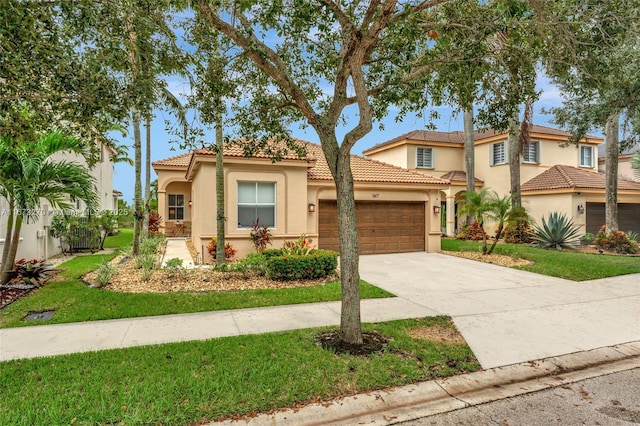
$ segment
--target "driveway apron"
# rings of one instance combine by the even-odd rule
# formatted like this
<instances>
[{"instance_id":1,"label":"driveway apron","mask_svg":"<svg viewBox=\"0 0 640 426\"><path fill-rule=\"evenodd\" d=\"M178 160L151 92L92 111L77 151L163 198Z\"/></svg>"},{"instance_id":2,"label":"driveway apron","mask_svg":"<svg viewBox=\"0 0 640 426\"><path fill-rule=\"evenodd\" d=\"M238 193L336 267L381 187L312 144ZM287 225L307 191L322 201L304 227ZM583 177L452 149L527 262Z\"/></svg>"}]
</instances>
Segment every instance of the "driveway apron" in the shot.
<instances>
[{"instance_id":1,"label":"driveway apron","mask_svg":"<svg viewBox=\"0 0 640 426\"><path fill-rule=\"evenodd\" d=\"M417 253L370 255L360 257L360 272L362 279L391 292L406 300L443 315L450 315L478 358L483 368L491 368L558 355L640 340L640 273L584 282L575 282L442 254Z\"/></svg>"}]
</instances>

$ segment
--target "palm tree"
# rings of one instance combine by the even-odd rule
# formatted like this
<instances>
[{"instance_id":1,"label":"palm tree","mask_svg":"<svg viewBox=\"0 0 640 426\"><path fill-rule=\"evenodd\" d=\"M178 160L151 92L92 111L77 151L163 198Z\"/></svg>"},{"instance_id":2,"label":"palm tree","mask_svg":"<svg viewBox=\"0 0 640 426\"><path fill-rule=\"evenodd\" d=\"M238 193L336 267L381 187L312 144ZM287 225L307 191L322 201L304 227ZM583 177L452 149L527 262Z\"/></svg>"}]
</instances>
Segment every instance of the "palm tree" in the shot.
<instances>
[{"instance_id":1,"label":"palm tree","mask_svg":"<svg viewBox=\"0 0 640 426\"><path fill-rule=\"evenodd\" d=\"M487 246L486 235L483 226L485 215L490 209L490 205L489 201L490 197L489 191L485 188L482 188L479 192L471 191L465 191L464 193L466 200L464 204L458 209L458 215L474 215L481 229L483 237L483 245L482 250L483 254L487 254Z\"/></svg>"},{"instance_id":2,"label":"palm tree","mask_svg":"<svg viewBox=\"0 0 640 426\"><path fill-rule=\"evenodd\" d=\"M55 154L73 152L87 156L89 153L85 147L75 139L64 136L57 131L46 135L36 142L17 143L9 138L0 138L0 194L7 198L11 209L7 222L7 235L2 256L2 270L0 274L0 285L7 282L14 264L23 222L29 223L38 219L41 199L47 200L54 209L66 209L74 207L72 203L78 199L83 200L90 209L98 202L94 179L86 167L66 160L57 161L52 158Z\"/></svg>"},{"instance_id":3,"label":"palm tree","mask_svg":"<svg viewBox=\"0 0 640 426\"><path fill-rule=\"evenodd\" d=\"M512 207L512 199L511 195L508 195L501 197L494 191L488 201L489 206L486 212L487 218L498 222L495 239L488 251L487 254L491 254L493 251L498 241L502 236L505 223L508 222L511 217Z\"/></svg>"}]
</instances>

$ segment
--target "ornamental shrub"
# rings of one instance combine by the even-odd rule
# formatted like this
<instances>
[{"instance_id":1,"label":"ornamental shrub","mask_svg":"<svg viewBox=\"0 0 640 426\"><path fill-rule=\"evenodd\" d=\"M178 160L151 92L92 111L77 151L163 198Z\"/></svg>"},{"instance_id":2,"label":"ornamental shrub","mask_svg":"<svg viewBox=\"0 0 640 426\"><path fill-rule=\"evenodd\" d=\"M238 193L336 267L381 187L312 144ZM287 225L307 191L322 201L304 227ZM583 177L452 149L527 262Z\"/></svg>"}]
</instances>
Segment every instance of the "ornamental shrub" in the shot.
<instances>
[{"instance_id":1,"label":"ornamental shrub","mask_svg":"<svg viewBox=\"0 0 640 426\"><path fill-rule=\"evenodd\" d=\"M307 238L305 234L303 234L295 241L285 241L281 250L283 255L306 255L310 253L313 249L311 244L311 240Z\"/></svg>"},{"instance_id":2,"label":"ornamental shrub","mask_svg":"<svg viewBox=\"0 0 640 426\"><path fill-rule=\"evenodd\" d=\"M211 240L206 249L209 255L215 260L216 256L217 244L217 237L213 236ZM233 248L233 246L229 243L225 243L225 259L228 261L233 259L238 250Z\"/></svg>"},{"instance_id":3,"label":"ornamental shrub","mask_svg":"<svg viewBox=\"0 0 640 426\"><path fill-rule=\"evenodd\" d=\"M261 253L264 257L264 258L268 260L270 258L276 256L280 256L283 254L281 249L266 249Z\"/></svg>"},{"instance_id":4,"label":"ornamental shrub","mask_svg":"<svg viewBox=\"0 0 640 426\"><path fill-rule=\"evenodd\" d=\"M148 226L148 232L151 234L156 234L160 232L160 227L162 223L163 219L161 215L156 211L150 211L149 213Z\"/></svg>"},{"instance_id":5,"label":"ornamental shrub","mask_svg":"<svg viewBox=\"0 0 640 426\"><path fill-rule=\"evenodd\" d=\"M483 228L480 227L478 221L474 221L471 225L467 226L466 224L463 224L460 231L456 236L456 239L469 240L479 241L483 239L482 232L483 234ZM487 240L491 239L485 231L485 236Z\"/></svg>"},{"instance_id":6,"label":"ornamental shrub","mask_svg":"<svg viewBox=\"0 0 640 426\"><path fill-rule=\"evenodd\" d=\"M639 246L637 242L628 237L628 235L621 231L614 230L608 233L606 231L606 226L603 225L596 236L595 240L595 244L598 248L616 251L616 252L634 254L639 251Z\"/></svg>"},{"instance_id":7,"label":"ornamental shrub","mask_svg":"<svg viewBox=\"0 0 640 426\"><path fill-rule=\"evenodd\" d=\"M254 223L252 228L250 232L250 237L253 245L258 253L262 253L266 249L267 245L272 245L272 236L271 231L267 225L259 225L259 218Z\"/></svg>"},{"instance_id":8,"label":"ornamental shrub","mask_svg":"<svg viewBox=\"0 0 640 426\"><path fill-rule=\"evenodd\" d=\"M330 250L313 250L306 255L291 255L271 256L266 261L266 271L269 278L277 280L296 280L322 278L334 273L337 267L337 263L338 253Z\"/></svg>"},{"instance_id":9,"label":"ornamental shrub","mask_svg":"<svg viewBox=\"0 0 640 426\"><path fill-rule=\"evenodd\" d=\"M508 221L504 234L505 243L526 244L531 242L532 227L531 226L531 219L524 208L520 207L513 210Z\"/></svg>"}]
</instances>

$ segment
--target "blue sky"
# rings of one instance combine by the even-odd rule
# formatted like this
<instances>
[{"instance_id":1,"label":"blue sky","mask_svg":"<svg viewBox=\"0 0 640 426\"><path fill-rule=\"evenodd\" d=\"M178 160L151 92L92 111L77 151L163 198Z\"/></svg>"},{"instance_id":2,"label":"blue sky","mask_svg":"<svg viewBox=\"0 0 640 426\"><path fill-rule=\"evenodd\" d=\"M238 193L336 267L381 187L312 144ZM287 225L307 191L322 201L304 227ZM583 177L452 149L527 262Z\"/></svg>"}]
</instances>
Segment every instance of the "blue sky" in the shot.
<instances>
[{"instance_id":1,"label":"blue sky","mask_svg":"<svg viewBox=\"0 0 640 426\"><path fill-rule=\"evenodd\" d=\"M382 122L385 130L380 130L375 123L372 131L358 142L351 153L360 155L365 150L376 144L414 130L425 129L429 123L427 110L423 118L412 115L407 116L402 122L397 122L393 108ZM171 115L162 111L157 111L155 120L152 124L152 162L188 151L180 150L176 143L169 143L174 138L165 131L165 120L175 121ZM550 122L551 116L542 114L542 109L560 106L562 102L561 94L557 88L550 84L542 74L538 79L537 86L540 93L539 99L534 106L534 124L553 126ZM134 167L121 163L115 165L114 182L114 188L124 193L123 199L132 205L134 182ZM457 116L452 115L453 108L448 107L433 108L438 112L440 118L432 122L438 131L454 131L463 129L461 114ZM290 130L293 137L312 142L319 143L317 136L311 127L303 130L293 126ZM184 82L176 80L168 80L169 88L177 96L182 96L188 89ZM133 145L133 133L131 130L126 137L122 138L122 142L129 146ZM133 150L130 148L130 157L133 158ZM152 180L156 178L155 174L152 169ZM143 186L144 184L144 169L143 171Z\"/></svg>"}]
</instances>

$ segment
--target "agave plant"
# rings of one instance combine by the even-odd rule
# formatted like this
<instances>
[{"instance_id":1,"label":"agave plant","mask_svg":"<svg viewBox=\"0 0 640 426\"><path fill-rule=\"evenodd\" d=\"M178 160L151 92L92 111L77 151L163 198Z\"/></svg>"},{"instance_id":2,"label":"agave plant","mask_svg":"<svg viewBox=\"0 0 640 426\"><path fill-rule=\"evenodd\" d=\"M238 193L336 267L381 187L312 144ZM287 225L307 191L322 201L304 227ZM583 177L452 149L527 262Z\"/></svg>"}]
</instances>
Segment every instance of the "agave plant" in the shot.
<instances>
[{"instance_id":1,"label":"agave plant","mask_svg":"<svg viewBox=\"0 0 640 426\"><path fill-rule=\"evenodd\" d=\"M578 245L578 241L577 236L580 232L580 228L574 225L572 221L563 214L561 215L557 212L552 212L546 221L542 217L542 227L534 223L534 234L532 235L533 245L538 247L547 248L555 248L559 250L572 247Z\"/></svg>"}]
</instances>

